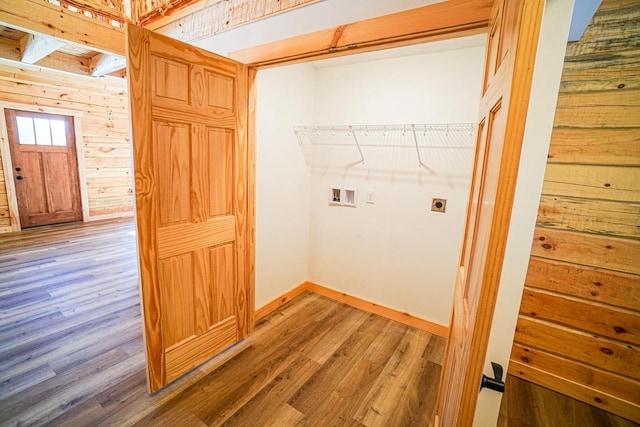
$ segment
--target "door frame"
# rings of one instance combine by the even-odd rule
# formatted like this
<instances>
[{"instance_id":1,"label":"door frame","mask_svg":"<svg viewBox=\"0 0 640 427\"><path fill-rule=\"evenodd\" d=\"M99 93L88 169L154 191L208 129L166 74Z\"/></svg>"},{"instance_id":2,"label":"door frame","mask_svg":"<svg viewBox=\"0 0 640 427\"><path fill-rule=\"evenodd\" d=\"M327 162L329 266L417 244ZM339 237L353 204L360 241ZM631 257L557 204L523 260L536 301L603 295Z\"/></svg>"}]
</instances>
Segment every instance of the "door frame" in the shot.
<instances>
[{"instance_id":1,"label":"door frame","mask_svg":"<svg viewBox=\"0 0 640 427\"><path fill-rule=\"evenodd\" d=\"M472 336L476 350L483 351L474 358L471 371L477 376L478 385L487 359L498 294L504 279L502 274L509 236L521 161L520 155L525 141L525 129L529 108L529 97L532 86L533 70L537 60L536 53L540 44L539 35L547 0L533 0L523 9L521 22L528 21L528 25L536 28L535 37L526 36L524 44L518 50L533 51L533 59L521 58L520 63L530 67L531 72L512 80L521 102L509 106L508 118L514 122L507 125L503 155L508 160L500 163L500 181L505 184L495 202L499 207L492 229L498 237L493 240L493 252L486 264L496 263L489 275L493 285L483 291L484 309L477 322L479 326ZM231 53L229 57L248 63L250 75L249 84L249 94L255 94L255 76L259 70L328 58L362 53L374 50L382 50L446 39L462 37L488 31L490 23L488 18L481 27L478 22L472 29L464 25L431 29L426 33L405 34L402 27L395 27L396 33L380 23L388 18L387 23L391 26L400 13L358 22L338 27L329 48L318 49L332 30L322 30ZM359 42L336 48L344 31L353 25L367 28L360 35L365 34ZM462 418L464 424L472 421L476 412L479 393L475 392L472 396L465 392L467 407ZM249 121L249 144L251 151L256 149L254 115ZM466 0L450 0L446 2L425 6L422 10L432 7L445 9L447 4L460 6ZM471 1L466 1L467 6L481 8L494 2ZM256 111L255 97L249 96L249 111ZM251 169L250 182L255 187L255 170ZM530 3L543 2L539 10ZM255 240L250 249L255 251ZM464 24L461 14L458 19ZM485 52L485 63L489 52ZM427 27L434 22L423 24Z\"/></svg>"},{"instance_id":2,"label":"door frame","mask_svg":"<svg viewBox=\"0 0 640 427\"><path fill-rule=\"evenodd\" d=\"M41 106L28 105L4 101L0 101L0 155L4 172L4 177L8 202L10 223L12 228L12 232L16 232L22 230L19 214L17 196L13 174L13 160L11 156L5 112L5 109L21 110L31 112L53 114L73 117L78 174L80 186L81 211L82 221L85 222L90 219L87 183L85 175L84 154L82 139L82 134L81 119L83 115L82 111L63 109Z\"/></svg>"}]
</instances>

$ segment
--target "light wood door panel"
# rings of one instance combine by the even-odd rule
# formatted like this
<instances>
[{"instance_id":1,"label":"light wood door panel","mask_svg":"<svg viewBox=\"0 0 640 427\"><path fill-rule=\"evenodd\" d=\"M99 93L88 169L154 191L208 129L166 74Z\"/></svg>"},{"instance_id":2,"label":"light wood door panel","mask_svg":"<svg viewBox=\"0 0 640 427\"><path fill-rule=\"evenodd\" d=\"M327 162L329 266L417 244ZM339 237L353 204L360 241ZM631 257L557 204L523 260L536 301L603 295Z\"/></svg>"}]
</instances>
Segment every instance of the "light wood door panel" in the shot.
<instances>
[{"instance_id":1,"label":"light wood door panel","mask_svg":"<svg viewBox=\"0 0 640 427\"><path fill-rule=\"evenodd\" d=\"M247 99L248 70L244 65L175 41L129 24L127 28L129 76L136 185L136 203L143 314L144 319L149 385L152 392L174 380L244 337L250 331L253 311L248 248L247 194L248 180Z\"/></svg>"},{"instance_id":2,"label":"light wood door panel","mask_svg":"<svg viewBox=\"0 0 640 427\"><path fill-rule=\"evenodd\" d=\"M7 109L5 112L17 199L21 228L82 220L79 178L73 117ZM24 134L25 128L21 137L17 121L21 118L23 127L26 123L34 124L33 120L48 124L51 119L64 127L64 134L55 142L59 145L52 144L51 129L46 136L33 129L30 138Z\"/></svg>"},{"instance_id":3,"label":"light wood door panel","mask_svg":"<svg viewBox=\"0 0 640 427\"><path fill-rule=\"evenodd\" d=\"M442 426L470 426L473 422L500 278L517 174L531 83L533 63L535 58L539 29L544 2L540 0L500 0L495 2L489 27L483 96L480 107L479 128L463 245L454 295L454 301L437 407L437 423Z\"/></svg>"}]
</instances>

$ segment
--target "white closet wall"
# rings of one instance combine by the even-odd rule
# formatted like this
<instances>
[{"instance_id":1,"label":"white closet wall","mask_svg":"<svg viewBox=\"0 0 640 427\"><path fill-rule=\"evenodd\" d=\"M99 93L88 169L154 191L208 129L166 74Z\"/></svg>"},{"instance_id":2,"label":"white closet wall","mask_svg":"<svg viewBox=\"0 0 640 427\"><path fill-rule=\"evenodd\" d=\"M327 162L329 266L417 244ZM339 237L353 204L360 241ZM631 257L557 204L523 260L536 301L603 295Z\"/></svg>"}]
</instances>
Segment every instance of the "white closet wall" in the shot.
<instances>
[{"instance_id":1,"label":"white closet wall","mask_svg":"<svg viewBox=\"0 0 640 427\"><path fill-rule=\"evenodd\" d=\"M311 204L309 280L322 285L444 325L448 325L463 228L474 150L454 149L422 150L422 160L432 171L418 167L415 149L408 147L369 150L364 149L365 165L344 166L358 156L347 159L334 148L335 159L330 161L331 153L322 153L322 163L331 167L315 167L311 177ZM476 123L485 48L477 47L317 69L315 120L317 124ZM331 207L326 203L331 185L358 189L358 208ZM430 212L431 198L447 198L446 213ZM368 189L375 191L375 204L366 203ZM402 135L387 133L390 142Z\"/></svg>"},{"instance_id":2,"label":"white closet wall","mask_svg":"<svg viewBox=\"0 0 640 427\"><path fill-rule=\"evenodd\" d=\"M256 308L306 280L444 325L448 325L467 200L473 150L422 150L423 160L430 170L418 167L414 148L364 148L365 165L354 163L360 158L356 149L323 147L315 153L312 166L308 168L291 125L367 125L413 123L458 123L477 122L485 46L475 47L314 69L307 65L269 69L258 73L258 141ZM357 207L329 206L330 186L358 189ZM443 214L429 211L432 197L447 198L447 211ZM374 204L366 203L368 189L375 191ZM278 188L285 183L292 191ZM307 241L309 250L300 249Z\"/></svg>"},{"instance_id":3,"label":"white closet wall","mask_svg":"<svg viewBox=\"0 0 640 427\"><path fill-rule=\"evenodd\" d=\"M309 210L310 206L310 174L292 129L295 124L314 122L315 70L306 64L259 71L257 78L258 92L256 126L257 139L256 152L256 307L258 308L308 279Z\"/></svg>"}]
</instances>

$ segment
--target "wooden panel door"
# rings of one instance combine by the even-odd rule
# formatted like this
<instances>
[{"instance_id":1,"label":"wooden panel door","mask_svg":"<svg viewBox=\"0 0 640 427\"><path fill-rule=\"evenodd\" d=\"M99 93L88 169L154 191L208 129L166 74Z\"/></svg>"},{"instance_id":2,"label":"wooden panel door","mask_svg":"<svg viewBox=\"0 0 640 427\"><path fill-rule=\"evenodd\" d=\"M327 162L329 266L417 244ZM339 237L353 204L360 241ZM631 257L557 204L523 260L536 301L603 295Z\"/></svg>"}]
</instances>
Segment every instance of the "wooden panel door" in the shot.
<instances>
[{"instance_id":1,"label":"wooden panel door","mask_svg":"<svg viewBox=\"0 0 640 427\"><path fill-rule=\"evenodd\" d=\"M500 279L518 168L540 25L544 0L497 0L494 5L489 30L483 93L480 109L479 128L463 246L455 288L453 309L437 407L437 423L442 426L471 426L473 421Z\"/></svg>"},{"instance_id":2,"label":"wooden panel door","mask_svg":"<svg viewBox=\"0 0 640 427\"><path fill-rule=\"evenodd\" d=\"M176 41L133 25L127 25L127 54L134 157L136 214L141 277L141 292L146 346L149 388L153 392L179 377L244 337L252 327L253 303L250 275L250 253L247 192L248 188L247 103L248 68L244 65Z\"/></svg>"},{"instance_id":3,"label":"wooden panel door","mask_svg":"<svg viewBox=\"0 0 640 427\"><path fill-rule=\"evenodd\" d=\"M21 228L77 221L82 219L79 178L73 117L16 110L5 109L5 113Z\"/></svg>"}]
</instances>

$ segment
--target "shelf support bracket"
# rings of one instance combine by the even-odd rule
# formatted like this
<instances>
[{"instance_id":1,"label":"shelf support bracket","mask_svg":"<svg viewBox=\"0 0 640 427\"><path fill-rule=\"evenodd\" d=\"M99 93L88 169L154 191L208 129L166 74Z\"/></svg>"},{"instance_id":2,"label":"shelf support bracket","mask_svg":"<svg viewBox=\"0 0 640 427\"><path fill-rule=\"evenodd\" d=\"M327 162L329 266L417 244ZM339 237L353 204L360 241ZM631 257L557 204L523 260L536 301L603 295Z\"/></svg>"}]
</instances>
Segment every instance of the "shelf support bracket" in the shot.
<instances>
[{"instance_id":1,"label":"shelf support bracket","mask_svg":"<svg viewBox=\"0 0 640 427\"><path fill-rule=\"evenodd\" d=\"M358 140L356 134L353 129L353 125L352 127L350 124L349 129L353 137L355 143L360 155L361 159L361 164L365 164L365 160L363 154Z\"/></svg>"},{"instance_id":2,"label":"shelf support bracket","mask_svg":"<svg viewBox=\"0 0 640 427\"><path fill-rule=\"evenodd\" d=\"M416 124L412 124L412 133L415 146L418 160L418 167L422 167L431 172L431 169L422 161L421 156L419 149L416 132L415 125Z\"/></svg>"}]
</instances>

